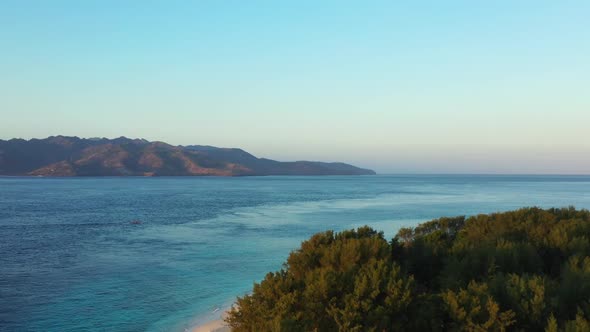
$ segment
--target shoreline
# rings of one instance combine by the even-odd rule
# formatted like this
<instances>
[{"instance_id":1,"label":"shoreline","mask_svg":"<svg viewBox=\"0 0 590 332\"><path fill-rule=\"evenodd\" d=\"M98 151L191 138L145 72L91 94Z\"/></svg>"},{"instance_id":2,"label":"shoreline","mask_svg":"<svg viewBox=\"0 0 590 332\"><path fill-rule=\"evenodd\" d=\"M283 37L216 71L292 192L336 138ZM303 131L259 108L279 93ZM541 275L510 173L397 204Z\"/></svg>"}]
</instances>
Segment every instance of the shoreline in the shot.
<instances>
[{"instance_id":1,"label":"shoreline","mask_svg":"<svg viewBox=\"0 0 590 332\"><path fill-rule=\"evenodd\" d=\"M196 325L191 328L186 330L192 332L231 332L230 328L224 320L227 317L229 309L225 310L218 319L211 320L202 324Z\"/></svg>"},{"instance_id":2,"label":"shoreline","mask_svg":"<svg viewBox=\"0 0 590 332\"><path fill-rule=\"evenodd\" d=\"M191 329L191 332L228 332L232 331L230 329L222 319L218 319L220 320L214 320L201 325L196 326Z\"/></svg>"}]
</instances>

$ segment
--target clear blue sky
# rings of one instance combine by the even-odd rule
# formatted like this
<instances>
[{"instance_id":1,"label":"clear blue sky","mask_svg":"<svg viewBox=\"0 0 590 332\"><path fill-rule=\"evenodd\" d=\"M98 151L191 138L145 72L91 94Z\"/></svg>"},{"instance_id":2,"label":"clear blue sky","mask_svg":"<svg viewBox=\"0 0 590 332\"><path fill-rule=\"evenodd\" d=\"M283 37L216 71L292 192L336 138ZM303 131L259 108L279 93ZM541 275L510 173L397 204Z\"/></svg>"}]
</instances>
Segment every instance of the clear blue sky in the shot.
<instances>
[{"instance_id":1,"label":"clear blue sky","mask_svg":"<svg viewBox=\"0 0 590 332\"><path fill-rule=\"evenodd\" d=\"M138 137L178 144L203 144L243 148L259 156L283 160L305 159L349 161L381 172L590 173L590 2L586 1L110 1L6 1L0 1L0 138L33 138L60 134L87 137Z\"/></svg>"}]
</instances>

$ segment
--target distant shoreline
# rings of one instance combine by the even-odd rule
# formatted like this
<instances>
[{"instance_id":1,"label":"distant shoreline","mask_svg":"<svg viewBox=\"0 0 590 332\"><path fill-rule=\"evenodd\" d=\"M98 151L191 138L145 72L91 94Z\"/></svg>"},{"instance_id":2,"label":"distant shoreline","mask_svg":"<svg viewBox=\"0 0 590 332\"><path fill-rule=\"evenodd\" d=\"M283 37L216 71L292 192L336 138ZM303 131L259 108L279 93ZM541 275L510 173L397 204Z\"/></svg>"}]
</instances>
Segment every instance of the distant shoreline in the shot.
<instances>
[{"instance_id":1,"label":"distant shoreline","mask_svg":"<svg viewBox=\"0 0 590 332\"><path fill-rule=\"evenodd\" d=\"M584 177L590 177L590 174L548 174L504 173L500 174L490 173L376 173L372 174L349 175L345 174L296 174L280 175L276 174L268 175L71 175L67 176L49 175L34 175L22 174L18 175L10 174L0 174L0 178L50 178L54 179L67 178L241 178L264 177L291 177L295 178L300 177L363 177L367 176L371 177L378 176L407 177L545 177L563 177L567 178Z\"/></svg>"},{"instance_id":2,"label":"distant shoreline","mask_svg":"<svg viewBox=\"0 0 590 332\"><path fill-rule=\"evenodd\" d=\"M239 178L262 177L337 177L341 176L348 177L358 177L367 176L384 175L386 174L374 174L283 174L276 174L236 175L62 175L29 175L25 174L21 175L0 175L0 178L6 177L7 178L82 178Z\"/></svg>"},{"instance_id":3,"label":"distant shoreline","mask_svg":"<svg viewBox=\"0 0 590 332\"><path fill-rule=\"evenodd\" d=\"M286 162L257 157L239 148L223 148L200 145L173 145L158 141L148 141L144 139L130 139L123 136L115 139L87 139L74 136L53 136L42 139L24 140L20 139L0 140L0 174L11 175L52 176L224 176L305 175L372 175L377 174L372 170L341 162L328 162L299 160Z\"/></svg>"}]
</instances>

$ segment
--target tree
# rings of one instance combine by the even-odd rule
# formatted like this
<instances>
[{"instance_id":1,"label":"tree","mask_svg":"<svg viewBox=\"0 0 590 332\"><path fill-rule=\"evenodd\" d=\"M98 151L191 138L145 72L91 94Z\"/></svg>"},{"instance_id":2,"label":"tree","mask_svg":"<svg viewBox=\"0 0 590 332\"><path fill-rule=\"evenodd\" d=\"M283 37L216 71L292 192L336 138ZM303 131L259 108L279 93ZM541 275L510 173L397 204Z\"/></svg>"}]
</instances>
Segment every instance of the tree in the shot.
<instances>
[{"instance_id":1,"label":"tree","mask_svg":"<svg viewBox=\"0 0 590 332\"><path fill-rule=\"evenodd\" d=\"M450 319L449 329L453 331L506 331L507 327L515 323L515 314L512 310L501 311L498 304L489 293L486 284L479 284L473 281L471 281L466 289L461 289L457 292L449 290L442 294L442 298L446 307L447 312Z\"/></svg>"},{"instance_id":2,"label":"tree","mask_svg":"<svg viewBox=\"0 0 590 332\"><path fill-rule=\"evenodd\" d=\"M382 233L366 227L340 232L329 231L317 234L302 243L300 248L290 254L282 270L269 274L259 283L254 284L252 293L238 299L227 320L233 331L528 331L590 331L590 212L569 207L560 209L525 208L513 211L468 217L440 218L412 228L403 228L388 244Z\"/></svg>"}]
</instances>

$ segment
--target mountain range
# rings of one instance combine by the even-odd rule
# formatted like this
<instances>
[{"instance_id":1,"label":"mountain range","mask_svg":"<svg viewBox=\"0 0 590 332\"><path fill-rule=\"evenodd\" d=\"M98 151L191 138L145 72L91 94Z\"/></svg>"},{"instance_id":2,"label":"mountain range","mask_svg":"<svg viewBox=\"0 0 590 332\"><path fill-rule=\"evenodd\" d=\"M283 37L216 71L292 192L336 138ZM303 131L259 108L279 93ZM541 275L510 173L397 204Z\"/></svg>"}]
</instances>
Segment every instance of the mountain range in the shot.
<instances>
[{"instance_id":1,"label":"mountain range","mask_svg":"<svg viewBox=\"0 0 590 332\"><path fill-rule=\"evenodd\" d=\"M222 148L198 145L176 146L161 142L122 137L114 139L100 138L83 138L63 136L52 136L44 139L20 139L0 140L0 175L59 176L244 176L267 175L374 175L375 171L359 168L345 163L333 162L329 163L309 161L281 162L263 158L258 158L239 148Z\"/></svg>"}]
</instances>

